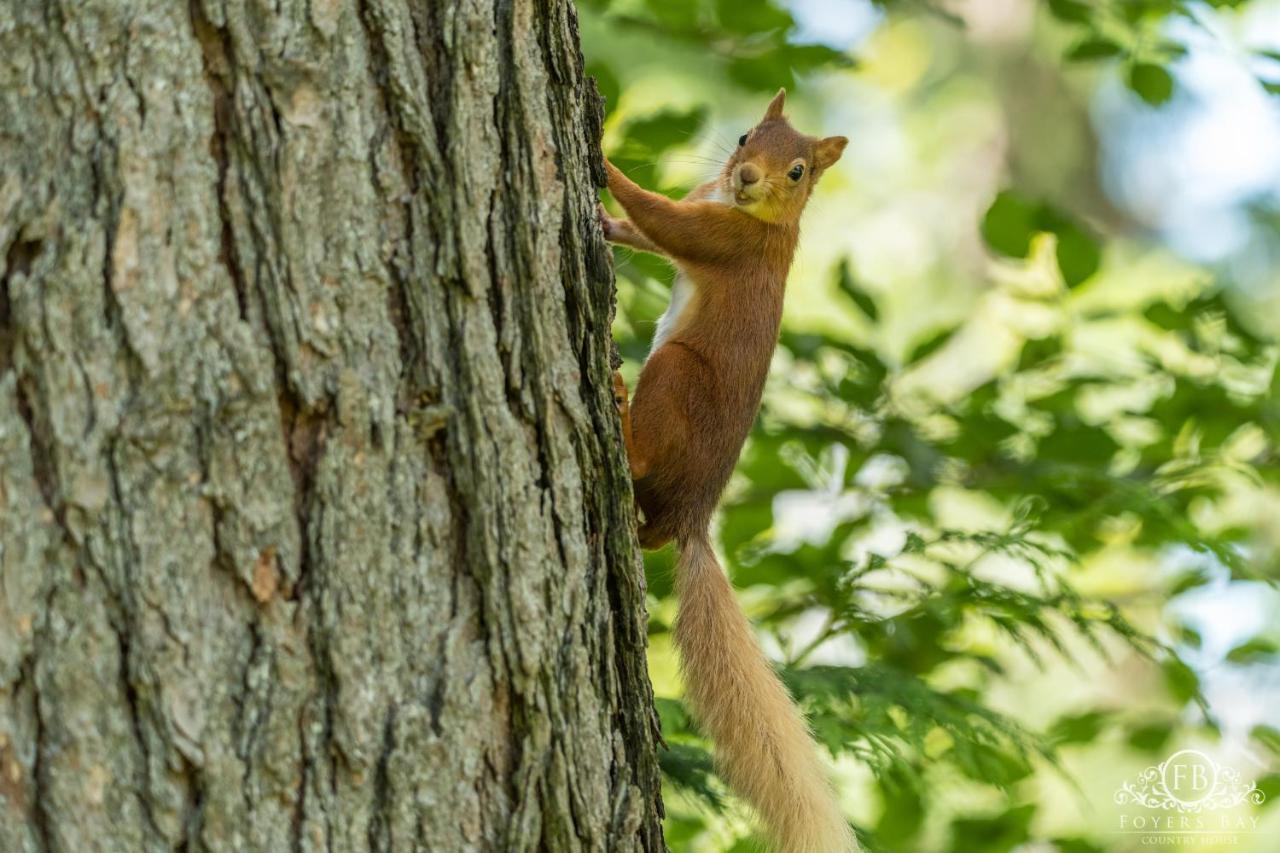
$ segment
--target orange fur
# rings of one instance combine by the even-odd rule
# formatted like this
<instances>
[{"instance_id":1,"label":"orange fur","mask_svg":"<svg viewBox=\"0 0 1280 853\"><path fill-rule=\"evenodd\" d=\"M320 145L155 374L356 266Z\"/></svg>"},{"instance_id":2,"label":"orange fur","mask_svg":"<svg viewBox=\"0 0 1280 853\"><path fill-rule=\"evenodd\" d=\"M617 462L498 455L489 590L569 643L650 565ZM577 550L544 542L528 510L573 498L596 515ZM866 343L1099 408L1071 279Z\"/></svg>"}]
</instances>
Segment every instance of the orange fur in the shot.
<instances>
[{"instance_id":1,"label":"orange fur","mask_svg":"<svg viewBox=\"0 0 1280 853\"><path fill-rule=\"evenodd\" d=\"M756 414L779 329L786 280L798 237L798 222L816 179L841 156L845 137L811 138L795 131L781 114L785 95L780 90L761 121L729 159L719 177L677 201L643 190L607 162L609 189L630 220L614 219L601 210L602 225L609 240L672 258L689 289L673 300L674 317L666 318L628 406L624 386L617 390L637 501L644 515L640 543L651 549L675 538L680 550L676 586L681 605L676 631L692 711L715 742L717 758L728 781L762 816L777 847L790 853L837 853L856 849L856 843L835 802L803 719L757 646L708 543L708 525Z\"/></svg>"},{"instance_id":2,"label":"orange fur","mask_svg":"<svg viewBox=\"0 0 1280 853\"><path fill-rule=\"evenodd\" d=\"M717 762L725 778L761 815L777 848L792 853L843 853L857 846L827 782L805 721L755 642L748 622L736 602L733 591L705 538L694 538L683 543L675 579L681 607L674 628L686 683L686 696L698 721L715 744Z\"/></svg>"}]
</instances>

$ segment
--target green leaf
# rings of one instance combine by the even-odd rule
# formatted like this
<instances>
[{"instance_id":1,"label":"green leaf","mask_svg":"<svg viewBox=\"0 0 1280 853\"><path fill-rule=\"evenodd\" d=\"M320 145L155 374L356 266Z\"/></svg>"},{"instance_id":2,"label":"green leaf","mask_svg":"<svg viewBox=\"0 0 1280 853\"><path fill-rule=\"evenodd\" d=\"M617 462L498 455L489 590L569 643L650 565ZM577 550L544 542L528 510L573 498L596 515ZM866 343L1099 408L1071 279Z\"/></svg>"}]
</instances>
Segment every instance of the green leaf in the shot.
<instances>
[{"instance_id":1,"label":"green leaf","mask_svg":"<svg viewBox=\"0 0 1280 853\"><path fill-rule=\"evenodd\" d=\"M935 333L913 346L905 360L905 365L913 365L925 359L943 347L958 332L961 327L954 327Z\"/></svg>"},{"instance_id":2,"label":"green leaf","mask_svg":"<svg viewBox=\"0 0 1280 853\"><path fill-rule=\"evenodd\" d=\"M900 779L895 784L892 777L906 775L897 771L885 775L884 788L884 810L876 829L876 838L888 842L894 842L894 849L911 849L917 845L907 844L919 835L925 816L925 803L918 786L911 784L908 780Z\"/></svg>"},{"instance_id":3,"label":"green leaf","mask_svg":"<svg viewBox=\"0 0 1280 853\"><path fill-rule=\"evenodd\" d=\"M779 57L774 56L767 60L762 60L752 57L733 58L727 66L728 75L732 81L743 88L760 93L774 93L780 86L790 90L795 86L795 80L789 66L781 62Z\"/></svg>"},{"instance_id":4,"label":"green leaf","mask_svg":"<svg viewBox=\"0 0 1280 853\"><path fill-rule=\"evenodd\" d=\"M647 116L629 121L622 129L626 146L636 146L641 148L645 154L655 156L675 145L688 143L693 135L702 127L707 115L705 106L685 111L665 109Z\"/></svg>"},{"instance_id":5,"label":"green leaf","mask_svg":"<svg viewBox=\"0 0 1280 853\"><path fill-rule=\"evenodd\" d=\"M770 529L773 523L772 496L761 495L726 505L721 512L720 539L726 553L736 558L740 549Z\"/></svg>"},{"instance_id":6,"label":"green leaf","mask_svg":"<svg viewBox=\"0 0 1280 853\"><path fill-rule=\"evenodd\" d=\"M1099 244L1080 227L1072 222L1063 222L1055 231L1058 240L1055 253L1059 268L1067 287L1073 289L1087 280L1098 270L1101 260L1101 250Z\"/></svg>"},{"instance_id":7,"label":"green leaf","mask_svg":"<svg viewBox=\"0 0 1280 853\"><path fill-rule=\"evenodd\" d=\"M1031 775L1032 768L1026 757L1016 752L993 746L988 746L973 753L971 765L960 767L975 780L1002 788L1007 788Z\"/></svg>"},{"instance_id":8,"label":"green leaf","mask_svg":"<svg viewBox=\"0 0 1280 853\"><path fill-rule=\"evenodd\" d=\"M851 67L855 64L852 58L845 52L822 44L787 44L781 51L782 58L792 70L805 73L828 67Z\"/></svg>"},{"instance_id":9,"label":"green leaf","mask_svg":"<svg viewBox=\"0 0 1280 853\"><path fill-rule=\"evenodd\" d=\"M678 787L700 799L714 811L718 812L723 809L723 799L717 786L715 772L711 755L705 750L686 743L671 743L666 750L659 750L659 765L665 777Z\"/></svg>"},{"instance_id":10,"label":"green leaf","mask_svg":"<svg viewBox=\"0 0 1280 853\"><path fill-rule=\"evenodd\" d=\"M1047 362L1061 355L1063 351L1062 339L1055 335L1037 339L1029 339L1024 341L1015 372L1020 373L1043 365Z\"/></svg>"},{"instance_id":11,"label":"green leaf","mask_svg":"<svg viewBox=\"0 0 1280 853\"><path fill-rule=\"evenodd\" d=\"M1230 662L1239 664L1262 663L1269 663L1274 661L1279 650L1275 641L1261 637L1255 637L1233 648L1227 653L1226 658Z\"/></svg>"},{"instance_id":12,"label":"green leaf","mask_svg":"<svg viewBox=\"0 0 1280 853\"><path fill-rule=\"evenodd\" d=\"M1122 47L1116 42L1101 36L1094 35L1083 40L1075 45L1066 52L1065 58L1070 61L1089 61L1117 56L1123 52Z\"/></svg>"},{"instance_id":13,"label":"green leaf","mask_svg":"<svg viewBox=\"0 0 1280 853\"><path fill-rule=\"evenodd\" d=\"M1198 675L1188 665L1178 658L1170 656L1162 665L1164 672L1167 687L1174 698L1181 703L1186 703L1199 695L1200 684Z\"/></svg>"},{"instance_id":14,"label":"green leaf","mask_svg":"<svg viewBox=\"0 0 1280 853\"><path fill-rule=\"evenodd\" d=\"M1089 4L1083 0L1049 0L1048 5L1052 15L1062 21L1072 23L1086 23L1090 21L1092 16L1092 10Z\"/></svg>"},{"instance_id":15,"label":"green leaf","mask_svg":"<svg viewBox=\"0 0 1280 853\"><path fill-rule=\"evenodd\" d=\"M1030 839L1030 824L1036 809L1035 804L1027 804L1012 808L996 816L988 818L964 818L955 820L952 825L951 852L956 853L972 853L977 850L986 853L1007 853Z\"/></svg>"},{"instance_id":16,"label":"green leaf","mask_svg":"<svg viewBox=\"0 0 1280 853\"><path fill-rule=\"evenodd\" d=\"M1162 750L1171 738L1173 731L1173 724L1166 722L1154 722L1137 726L1130 730L1127 739L1130 746L1137 750L1149 753L1153 753Z\"/></svg>"},{"instance_id":17,"label":"green leaf","mask_svg":"<svg viewBox=\"0 0 1280 853\"><path fill-rule=\"evenodd\" d=\"M849 263L846 258L839 265L837 275L837 284L840 290L848 296L868 319L875 321L879 318L879 312L875 302L869 294L858 285L851 272Z\"/></svg>"},{"instance_id":18,"label":"green leaf","mask_svg":"<svg viewBox=\"0 0 1280 853\"><path fill-rule=\"evenodd\" d=\"M1163 329L1177 331L1188 329L1191 325L1193 318L1192 314L1185 310L1177 310L1164 301L1158 301L1149 306L1143 313L1143 317L1149 322Z\"/></svg>"},{"instance_id":19,"label":"green leaf","mask_svg":"<svg viewBox=\"0 0 1280 853\"><path fill-rule=\"evenodd\" d=\"M1261 724L1254 727L1251 731L1251 737L1257 741L1266 748L1276 755L1280 755L1280 729L1270 725Z\"/></svg>"},{"instance_id":20,"label":"green leaf","mask_svg":"<svg viewBox=\"0 0 1280 853\"><path fill-rule=\"evenodd\" d=\"M784 328L780 336L780 344L787 349L796 357L803 360L810 361L829 343L822 335L794 332Z\"/></svg>"},{"instance_id":21,"label":"green leaf","mask_svg":"<svg viewBox=\"0 0 1280 853\"><path fill-rule=\"evenodd\" d=\"M668 738L678 735L687 735L697 733L695 727L682 702L675 699L664 697L655 697L654 702L659 718L663 735Z\"/></svg>"},{"instance_id":22,"label":"green leaf","mask_svg":"<svg viewBox=\"0 0 1280 853\"><path fill-rule=\"evenodd\" d=\"M667 28L674 31L688 31L696 29L701 4L687 0L645 0L645 5L653 17Z\"/></svg>"},{"instance_id":23,"label":"green leaf","mask_svg":"<svg viewBox=\"0 0 1280 853\"><path fill-rule=\"evenodd\" d=\"M1264 799L1261 805L1263 809L1280 801L1280 773L1271 773L1258 778L1255 783L1258 790L1262 792Z\"/></svg>"},{"instance_id":24,"label":"green leaf","mask_svg":"<svg viewBox=\"0 0 1280 853\"><path fill-rule=\"evenodd\" d=\"M1052 724L1047 733L1048 738L1056 745L1088 743L1094 740L1113 716L1108 712L1100 710L1093 710L1078 714L1061 717Z\"/></svg>"},{"instance_id":25,"label":"green leaf","mask_svg":"<svg viewBox=\"0 0 1280 853\"><path fill-rule=\"evenodd\" d=\"M1046 203L1038 203L1022 197L1009 189L999 193L986 213L981 228L984 239L991 248L1009 257L1024 258L1028 256L1033 238L1038 232L1050 232L1056 235L1056 258L1064 280L1069 288L1074 288L1092 276L1100 266L1101 250L1097 240L1071 216Z\"/></svg>"},{"instance_id":26,"label":"green leaf","mask_svg":"<svg viewBox=\"0 0 1280 853\"><path fill-rule=\"evenodd\" d=\"M1185 0L1128 0L1114 7L1130 25L1135 25L1145 19L1168 15L1176 11L1185 11ZM1239 2L1239 0L1225 0L1226 3Z\"/></svg>"},{"instance_id":27,"label":"green leaf","mask_svg":"<svg viewBox=\"0 0 1280 853\"><path fill-rule=\"evenodd\" d=\"M1093 468L1103 468L1110 462L1119 446L1115 440L1105 428L1083 424L1074 417L1062 417L1053 431L1039 441L1037 451L1040 458L1072 465L1084 465Z\"/></svg>"},{"instance_id":28,"label":"green leaf","mask_svg":"<svg viewBox=\"0 0 1280 853\"><path fill-rule=\"evenodd\" d=\"M1168 101L1173 93L1173 78L1164 67L1152 63L1140 62L1131 66L1128 76L1128 87L1151 106L1158 106Z\"/></svg>"},{"instance_id":29,"label":"green leaf","mask_svg":"<svg viewBox=\"0 0 1280 853\"><path fill-rule=\"evenodd\" d=\"M1008 189L999 193L985 214L981 228L982 237L990 247L1000 253L1011 257L1026 258L1029 253L1032 238L1036 232L1037 207Z\"/></svg>"},{"instance_id":30,"label":"green leaf","mask_svg":"<svg viewBox=\"0 0 1280 853\"><path fill-rule=\"evenodd\" d=\"M790 13L765 0L756 0L756 2L744 3L739 0L716 0L717 19L722 27L727 31L755 36L773 30L792 28L794 22Z\"/></svg>"}]
</instances>

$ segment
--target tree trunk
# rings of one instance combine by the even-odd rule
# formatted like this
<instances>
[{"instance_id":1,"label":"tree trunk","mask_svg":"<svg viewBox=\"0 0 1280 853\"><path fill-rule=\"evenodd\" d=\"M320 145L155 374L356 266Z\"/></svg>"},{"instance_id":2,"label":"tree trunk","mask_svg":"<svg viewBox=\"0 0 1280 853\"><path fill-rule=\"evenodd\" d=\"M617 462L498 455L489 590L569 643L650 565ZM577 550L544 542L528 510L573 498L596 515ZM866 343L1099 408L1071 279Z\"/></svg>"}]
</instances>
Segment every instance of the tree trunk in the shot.
<instances>
[{"instance_id":1,"label":"tree trunk","mask_svg":"<svg viewBox=\"0 0 1280 853\"><path fill-rule=\"evenodd\" d=\"M594 187L601 179L598 96L584 81L571 2L396 0L0 0L0 850L660 850L656 728L644 660L645 616L629 489L608 382L611 270L594 218Z\"/></svg>"}]
</instances>

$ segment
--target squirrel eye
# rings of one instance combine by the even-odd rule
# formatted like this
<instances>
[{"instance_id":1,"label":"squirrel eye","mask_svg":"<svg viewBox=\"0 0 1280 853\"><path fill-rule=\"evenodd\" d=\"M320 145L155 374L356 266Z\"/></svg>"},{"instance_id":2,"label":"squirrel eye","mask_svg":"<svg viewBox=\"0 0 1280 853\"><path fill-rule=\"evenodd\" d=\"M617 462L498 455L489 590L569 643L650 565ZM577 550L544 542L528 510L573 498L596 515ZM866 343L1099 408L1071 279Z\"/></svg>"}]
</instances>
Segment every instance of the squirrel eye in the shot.
<instances>
[{"instance_id":1,"label":"squirrel eye","mask_svg":"<svg viewBox=\"0 0 1280 853\"><path fill-rule=\"evenodd\" d=\"M804 166L799 164L798 164L789 171L788 175L792 181L799 181L804 173Z\"/></svg>"},{"instance_id":2,"label":"squirrel eye","mask_svg":"<svg viewBox=\"0 0 1280 853\"><path fill-rule=\"evenodd\" d=\"M746 142L747 138L747 134L744 134L739 137L738 143L740 147L744 146Z\"/></svg>"}]
</instances>

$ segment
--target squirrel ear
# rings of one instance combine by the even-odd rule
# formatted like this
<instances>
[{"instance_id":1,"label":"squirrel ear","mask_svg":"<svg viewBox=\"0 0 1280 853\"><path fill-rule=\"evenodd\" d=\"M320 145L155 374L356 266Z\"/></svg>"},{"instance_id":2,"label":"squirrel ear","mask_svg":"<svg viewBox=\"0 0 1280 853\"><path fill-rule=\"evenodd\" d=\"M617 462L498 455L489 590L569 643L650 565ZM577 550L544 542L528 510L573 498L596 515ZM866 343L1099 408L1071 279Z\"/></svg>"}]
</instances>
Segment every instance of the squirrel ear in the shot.
<instances>
[{"instance_id":1,"label":"squirrel ear","mask_svg":"<svg viewBox=\"0 0 1280 853\"><path fill-rule=\"evenodd\" d=\"M843 136L833 136L820 139L815 147L815 165L822 170L831 166L839 160L848 142L847 138Z\"/></svg>"},{"instance_id":2,"label":"squirrel ear","mask_svg":"<svg viewBox=\"0 0 1280 853\"><path fill-rule=\"evenodd\" d=\"M764 120L768 120L782 118L786 93L785 88L781 88L769 104L765 112Z\"/></svg>"}]
</instances>

